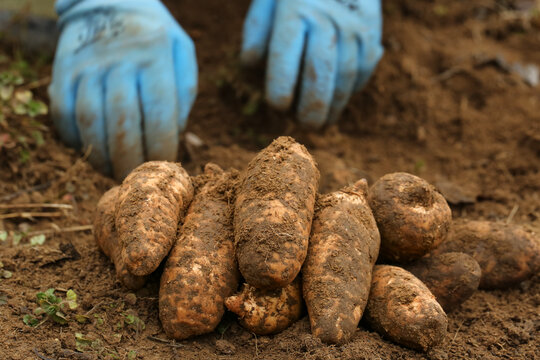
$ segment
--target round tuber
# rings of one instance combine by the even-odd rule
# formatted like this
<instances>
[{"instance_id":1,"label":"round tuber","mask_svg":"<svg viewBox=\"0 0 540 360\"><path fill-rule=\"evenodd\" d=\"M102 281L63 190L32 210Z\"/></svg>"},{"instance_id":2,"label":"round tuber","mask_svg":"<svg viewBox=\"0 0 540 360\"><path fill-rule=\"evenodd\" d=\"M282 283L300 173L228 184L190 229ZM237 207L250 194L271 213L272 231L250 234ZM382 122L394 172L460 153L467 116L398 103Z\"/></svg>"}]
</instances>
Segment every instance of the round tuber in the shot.
<instances>
[{"instance_id":1,"label":"round tuber","mask_svg":"<svg viewBox=\"0 0 540 360\"><path fill-rule=\"evenodd\" d=\"M434 187L424 180L416 176L405 173L392 173L382 177L370 188L368 199L379 229L381 237L381 256L383 260L401 263L409 262L420 258L439 245L446 238L451 221L451 211L445 199Z\"/></svg>"}]
</instances>

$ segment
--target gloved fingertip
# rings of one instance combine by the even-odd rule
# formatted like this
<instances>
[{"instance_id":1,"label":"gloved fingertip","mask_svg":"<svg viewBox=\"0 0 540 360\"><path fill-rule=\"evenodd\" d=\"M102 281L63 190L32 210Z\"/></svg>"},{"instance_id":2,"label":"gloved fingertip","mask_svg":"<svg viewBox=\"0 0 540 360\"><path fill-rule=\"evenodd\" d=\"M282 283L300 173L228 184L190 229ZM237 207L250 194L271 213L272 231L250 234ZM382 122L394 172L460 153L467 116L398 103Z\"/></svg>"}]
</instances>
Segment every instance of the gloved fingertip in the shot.
<instances>
[{"instance_id":1,"label":"gloved fingertip","mask_svg":"<svg viewBox=\"0 0 540 360\"><path fill-rule=\"evenodd\" d=\"M315 102L309 106L299 107L298 112L298 118L301 124L306 127L313 129L319 129L324 126L326 122L328 114L328 109L326 105L320 102Z\"/></svg>"},{"instance_id":2,"label":"gloved fingertip","mask_svg":"<svg viewBox=\"0 0 540 360\"><path fill-rule=\"evenodd\" d=\"M70 147L80 149L82 144L75 120L75 98L77 91L79 81L76 81L74 85L71 85L66 78L61 78L61 83L53 82L49 88L50 108L51 117L59 134L61 139Z\"/></svg>"},{"instance_id":3,"label":"gloved fingertip","mask_svg":"<svg viewBox=\"0 0 540 360\"><path fill-rule=\"evenodd\" d=\"M250 7L244 24L241 57L241 61L243 65L252 66L259 62L264 58L270 37L271 33L276 4L275 0L254 0Z\"/></svg>"},{"instance_id":4,"label":"gloved fingertip","mask_svg":"<svg viewBox=\"0 0 540 360\"><path fill-rule=\"evenodd\" d=\"M260 62L261 62L264 56L264 52L260 51L261 50L256 48L252 47L251 48L242 50L240 57L240 60L242 65L250 67L250 66L254 66Z\"/></svg>"},{"instance_id":5,"label":"gloved fingertip","mask_svg":"<svg viewBox=\"0 0 540 360\"><path fill-rule=\"evenodd\" d=\"M277 91L272 88L267 88L265 97L267 104L268 104L275 109L281 111L287 111L290 107L293 102L294 94L289 94L285 95L282 91Z\"/></svg>"}]
</instances>

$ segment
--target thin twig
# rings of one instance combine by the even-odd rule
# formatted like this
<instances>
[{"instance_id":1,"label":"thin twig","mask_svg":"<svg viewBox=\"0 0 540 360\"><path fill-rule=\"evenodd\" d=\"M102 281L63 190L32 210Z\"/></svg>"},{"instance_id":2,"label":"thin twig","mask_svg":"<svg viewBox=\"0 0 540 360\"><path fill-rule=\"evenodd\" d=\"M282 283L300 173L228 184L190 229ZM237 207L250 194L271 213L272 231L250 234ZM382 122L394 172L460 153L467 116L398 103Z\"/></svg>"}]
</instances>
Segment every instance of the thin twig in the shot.
<instances>
[{"instance_id":1,"label":"thin twig","mask_svg":"<svg viewBox=\"0 0 540 360\"><path fill-rule=\"evenodd\" d=\"M63 357L75 358L79 359L88 360L93 358L91 356L87 354L74 351L67 349L62 349L61 353Z\"/></svg>"},{"instance_id":2,"label":"thin twig","mask_svg":"<svg viewBox=\"0 0 540 360\"><path fill-rule=\"evenodd\" d=\"M458 327L454 336L450 344L453 344L456 339L460 329L461 329L462 326L464 322L463 320Z\"/></svg>"},{"instance_id":3,"label":"thin twig","mask_svg":"<svg viewBox=\"0 0 540 360\"><path fill-rule=\"evenodd\" d=\"M49 358L48 358L41 354L40 354L36 348L34 348L33 351L38 358L42 360L53 360Z\"/></svg>"},{"instance_id":4,"label":"thin twig","mask_svg":"<svg viewBox=\"0 0 540 360\"><path fill-rule=\"evenodd\" d=\"M506 220L506 224L510 224L516 214L519 209L519 205L516 204L512 209Z\"/></svg>"},{"instance_id":5,"label":"thin twig","mask_svg":"<svg viewBox=\"0 0 540 360\"><path fill-rule=\"evenodd\" d=\"M162 343L175 348L180 348L185 346L183 344L179 344L173 341L167 340L152 336L147 336L147 339L157 342Z\"/></svg>"},{"instance_id":6,"label":"thin twig","mask_svg":"<svg viewBox=\"0 0 540 360\"><path fill-rule=\"evenodd\" d=\"M462 67L453 67L439 74L433 78L433 82L441 82L445 81L462 72L463 72L467 71Z\"/></svg>"},{"instance_id":7,"label":"thin twig","mask_svg":"<svg viewBox=\"0 0 540 360\"><path fill-rule=\"evenodd\" d=\"M45 86L50 84L51 80L51 76L47 76L45 77L37 80L30 83L19 88L18 87L19 92L21 90L31 90Z\"/></svg>"},{"instance_id":8,"label":"thin twig","mask_svg":"<svg viewBox=\"0 0 540 360\"><path fill-rule=\"evenodd\" d=\"M65 215L64 213L60 212L18 212L16 213L1 214L0 216L0 220L2 219L23 218L29 219L36 218L46 218L61 217Z\"/></svg>"},{"instance_id":9,"label":"thin twig","mask_svg":"<svg viewBox=\"0 0 540 360\"><path fill-rule=\"evenodd\" d=\"M66 209L72 210L74 206L67 204L57 204L35 203L28 203L26 204L0 204L0 209L18 209L35 208Z\"/></svg>"},{"instance_id":10,"label":"thin twig","mask_svg":"<svg viewBox=\"0 0 540 360\"><path fill-rule=\"evenodd\" d=\"M51 182L45 182L47 183L39 184L37 185L29 188L18 191L17 192L0 197L0 201L2 202L7 201L14 199L23 194L32 192L37 191L45 190L51 186Z\"/></svg>"},{"instance_id":11,"label":"thin twig","mask_svg":"<svg viewBox=\"0 0 540 360\"><path fill-rule=\"evenodd\" d=\"M104 301L102 301L100 302L94 306L87 312L83 315L88 316L93 312L100 306L106 302Z\"/></svg>"},{"instance_id":12,"label":"thin twig","mask_svg":"<svg viewBox=\"0 0 540 360\"><path fill-rule=\"evenodd\" d=\"M93 227L92 225L85 225L81 226L77 226L71 227L66 228L54 229L39 230L28 233L27 236L31 237L37 235L49 235L61 233L76 232L90 231L94 228Z\"/></svg>"},{"instance_id":13,"label":"thin twig","mask_svg":"<svg viewBox=\"0 0 540 360\"><path fill-rule=\"evenodd\" d=\"M255 338L255 343L256 357L258 357L259 353L258 346L258 342L257 335L255 334L253 334Z\"/></svg>"}]
</instances>

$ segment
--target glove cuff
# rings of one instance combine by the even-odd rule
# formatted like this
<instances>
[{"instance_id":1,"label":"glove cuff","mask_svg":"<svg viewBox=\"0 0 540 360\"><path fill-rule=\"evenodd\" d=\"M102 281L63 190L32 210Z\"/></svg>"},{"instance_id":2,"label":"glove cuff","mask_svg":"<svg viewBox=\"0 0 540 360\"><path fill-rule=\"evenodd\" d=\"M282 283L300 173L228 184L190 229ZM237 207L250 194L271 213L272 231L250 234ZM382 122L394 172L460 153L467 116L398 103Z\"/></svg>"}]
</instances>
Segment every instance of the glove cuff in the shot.
<instances>
[{"instance_id":1,"label":"glove cuff","mask_svg":"<svg viewBox=\"0 0 540 360\"><path fill-rule=\"evenodd\" d=\"M85 0L57 0L55 5L55 9L58 16L62 16L65 12L76 4Z\"/></svg>"},{"instance_id":2,"label":"glove cuff","mask_svg":"<svg viewBox=\"0 0 540 360\"><path fill-rule=\"evenodd\" d=\"M98 9L104 9L111 8L119 10L134 11L156 11L156 10L168 13L167 8L162 4L160 0L57 0L55 8L59 16L59 24L61 28L64 23L74 16Z\"/></svg>"}]
</instances>

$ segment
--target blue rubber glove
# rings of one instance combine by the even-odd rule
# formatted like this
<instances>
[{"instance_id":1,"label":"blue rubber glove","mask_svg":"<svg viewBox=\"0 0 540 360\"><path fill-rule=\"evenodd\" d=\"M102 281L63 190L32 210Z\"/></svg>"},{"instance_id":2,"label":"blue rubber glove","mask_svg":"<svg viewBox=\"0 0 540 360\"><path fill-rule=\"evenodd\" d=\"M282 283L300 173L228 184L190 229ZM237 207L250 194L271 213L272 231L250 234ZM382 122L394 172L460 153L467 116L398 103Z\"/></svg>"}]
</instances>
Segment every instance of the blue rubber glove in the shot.
<instances>
[{"instance_id":1,"label":"blue rubber glove","mask_svg":"<svg viewBox=\"0 0 540 360\"><path fill-rule=\"evenodd\" d=\"M269 104L281 110L287 110L292 103L299 78L301 79L299 86L300 93L298 115L301 122L316 127L335 122L347 104L352 93L363 87L374 70L383 53L381 41L382 31L382 13L380 0L253 0L244 25L244 34L242 50L242 61L248 65L258 62L268 53L268 63L266 83L266 99ZM299 77L299 72L303 66L303 75Z\"/></svg>"},{"instance_id":2,"label":"blue rubber glove","mask_svg":"<svg viewBox=\"0 0 540 360\"><path fill-rule=\"evenodd\" d=\"M183 130L197 92L197 62L193 43L159 0L59 0L56 4L61 32L53 69L53 80L49 89L52 116L63 140L73 147L93 147L89 159L97 169L122 180L132 169L147 160L176 160L179 141L179 132Z\"/></svg>"}]
</instances>

